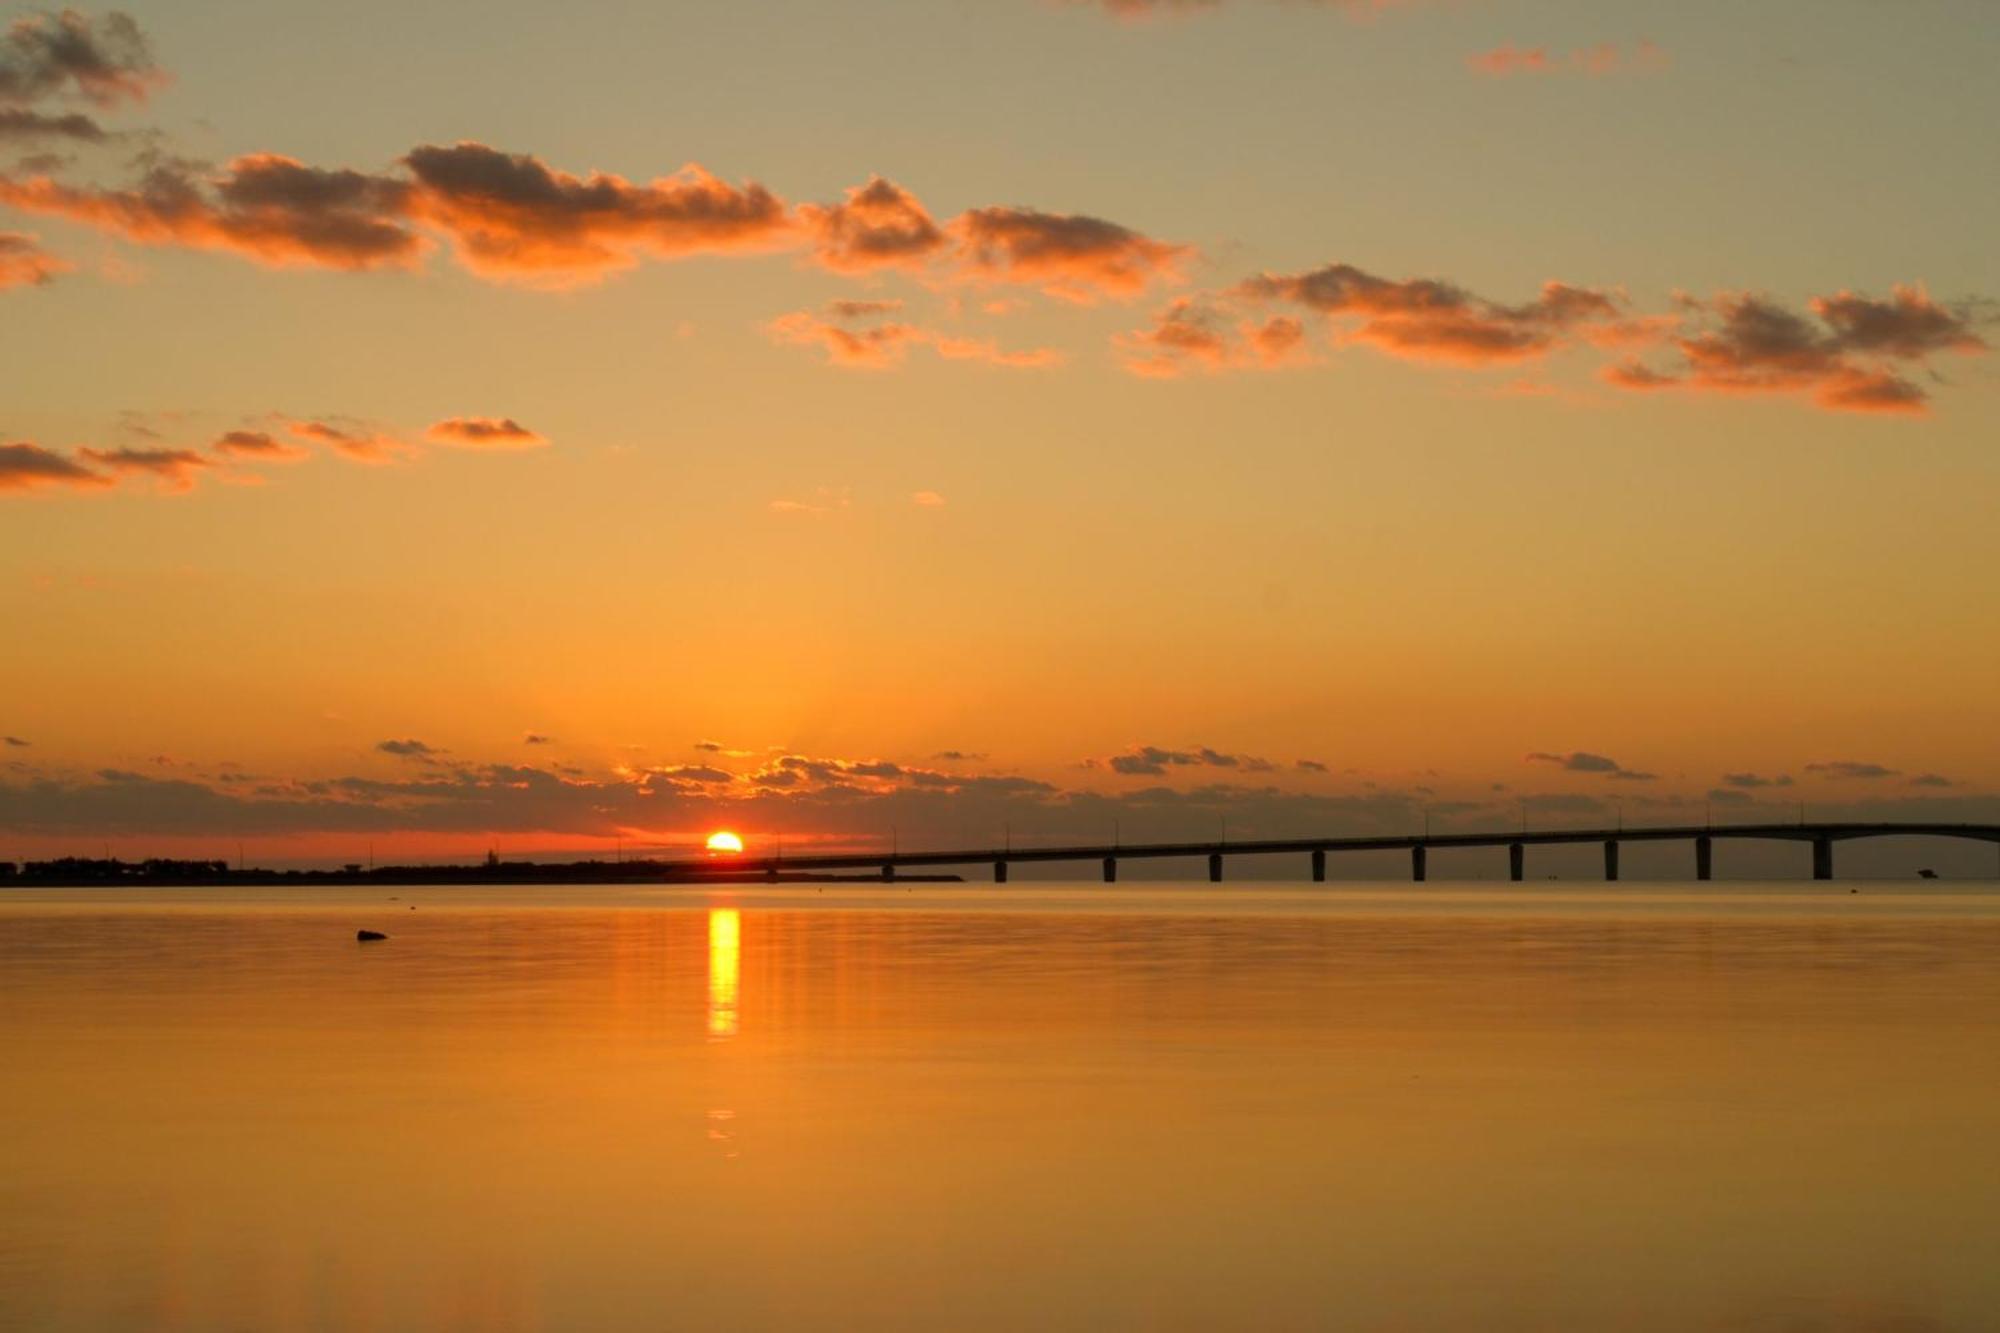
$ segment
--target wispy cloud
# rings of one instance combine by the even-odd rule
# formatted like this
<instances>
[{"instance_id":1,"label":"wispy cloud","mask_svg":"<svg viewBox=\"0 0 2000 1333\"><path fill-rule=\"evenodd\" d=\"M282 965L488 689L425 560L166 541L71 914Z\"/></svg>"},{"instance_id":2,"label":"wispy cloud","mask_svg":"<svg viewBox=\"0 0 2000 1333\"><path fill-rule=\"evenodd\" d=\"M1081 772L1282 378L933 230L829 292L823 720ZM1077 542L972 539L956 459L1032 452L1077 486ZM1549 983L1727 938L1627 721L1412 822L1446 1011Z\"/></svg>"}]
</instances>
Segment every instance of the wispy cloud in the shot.
<instances>
[{"instance_id":1,"label":"wispy cloud","mask_svg":"<svg viewBox=\"0 0 2000 1333\"><path fill-rule=\"evenodd\" d=\"M47 285L61 274L72 271L75 266L44 249L36 237L24 233L0 231L0 290L16 287Z\"/></svg>"},{"instance_id":2,"label":"wispy cloud","mask_svg":"<svg viewBox=\"0 0 2000 1333\"><path fill-rule=\"evenodd\" d=\"M1763 296L1728 292L1706 301L1683 298L1682 327L1666 340L1678 355L1679 365L1661 371L1635 359L1607 368L1604 378L1618 388L1643 391L1678 390L1726 394L1809 394L1819 406L1837 411L1924 413L1929 393L1909 376L1937 353L1980 354L1988 345L1973 329L1970 313L1938 304L1921 286L1897 286L1886 300L1845 291L1811 300L1812 319Z\"/></svg>"},{"instance_id":3,"label":"wispy cloud","mask_svg":"<svg viewBox=\"0 0 2000 1333\"><path fill-rule=\"evenodd\" d=\"M1874 780L1900 776L1899 771L1873 762L1844 760L1810 763L1805 766L1806 771L1839 780Z\"/></svg>"},{"instance_id":4,"label":"wispy cloud","mask_svg":"<svg viewBox=\"0 0 2000 1333\"><path fill-rule=\"evenodd\" d=\"M41 487L103 488L112 485L112 479L85 467L74 458L44 448L31 442L0 443L0 491L26 491Z\"/></svg>"},{"instance_id":5,"label":"wispy cloud","mask_svg":"<svg viewBox=\"0 0 2000 1333\"><path fill-rule=\"evenodd\" d=\"M1605 756L1582 751L1564 753L1534 752L1524 756L1527 762L1551 765L1569 772L1599 774L1616 780L1639 781L1654 781L1658 774L1630 769L1615 760Z\"/></svg>"},{"instance_id":6,"label":"wispy cloud","mask_svg":"<svg viewBox=\"0 0 2000 1333\"><path fill-rule=\"evenodd\" d=\"M66 8L58 13L31 14L14 21L0 38L0 103L28 103L69 92L104 108L123 102L143 102L168 79L154 59L147 38L131 16L113 11L100 19Z\"/></svg>"},{"instance_id":7,"label":"wispy cloud","mask_svg":"<svg viewBox=\"0 0 2000 1333\"><path fill-rule=\"evenodd\" d=\"M1628 47L1615 42L1605 42L1567 52L1552 52L1547 46L1521 47L1508 43L1467 57L1467 66L1477 73L1491 77L1542 76L1568 73L1599 77L1615 74L1658 73L1672 63L1666 51L1644 38Z\"/></svg>"},{"instance_id":8,"label":"wispy cloud","mask_svg":"<svg viewBox=\"0 0 2000 1333\"><path fill-rule=\"evenodd\" d=\"M434 423L426 430L426 437L434 442L459 447L490 450L521 450L544 447L549 441L510 418L480 417L452 417Z\"/></svg>"},{"instance_id":9,"label":"wispy cloud","mask_svg":"<svg viewBox=\"0 0 2000 1333\"><path fill-rule=\"evenodd\" d=\"M1010 369L1041 369L1059 364L1063 356L1053 348L1003 349L993 340L960 336L900 320L871 321L900 309L900 303L843 301L829 304L825 315L802 309L779 316L764 327L768 336L780 344L820 348L829 364L847 369L884 370L904 365L910 348L927 348L944 360L969 361Z\"/></svg>"}]
</instances>

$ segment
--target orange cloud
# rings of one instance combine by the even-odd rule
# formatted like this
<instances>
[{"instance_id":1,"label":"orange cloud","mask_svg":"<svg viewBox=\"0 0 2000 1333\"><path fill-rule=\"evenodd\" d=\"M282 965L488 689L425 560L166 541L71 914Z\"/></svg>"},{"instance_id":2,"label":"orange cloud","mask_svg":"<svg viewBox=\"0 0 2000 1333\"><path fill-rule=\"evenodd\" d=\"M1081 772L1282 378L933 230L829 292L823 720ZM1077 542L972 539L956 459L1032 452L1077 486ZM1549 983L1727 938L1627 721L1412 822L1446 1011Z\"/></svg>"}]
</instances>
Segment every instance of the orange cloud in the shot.
<instances>
[{"instance_id":1,"label":"orange cloud","mask_svg":"<svg viewBox=\"0 0 2000 1333\"><path fill-rule=\"evenodd\" d=\"M1059 364L1064 358L1053 348L1006 351L990 340L959 337L898 320L852 328L847 323L899 310L900 302L832 302L827 308L829 319L807 310L792 311L766 324L765 332L777 343L822 348L830 364L853 369L888 369L903 364L911 347L926 346L943 359L976 361L1008 368L1042 368Z\"/></svg>"},{"instance_id":2,"label":"orange cloud","mask_svg":"<svg viewBox=\"0 0 2000 1333\"><path fill-rule=\"evenodd\" d=\"M522 426L511 418L471 417L453 417L435 423L426 430L426 437L441 444L492 450L520 450L544 447L548 442L544 437Z\"/></svg>"},{"instance_id":3,"label":"orange cloud","mask_svg":"<svg viewBox=\"0 0 2000 1333\"><path fill-rule=\"evenodd\" d=\"M245 430L231 430L218 437L211 447L215 452L240 461L294 462L309 457L308 450L282 442L266 432Z\"/></svg>"},{"instance_id":4,"label":"orange cloud","mask_svg":"<svg viewBox=\"0 0 2000 1333\"><path fill-rule=\"evenodd\" d=\"M1545 47L1519 48L1509 42L1494 49L1469 56L1466 62L1474 71L1498 77L1524 73L1537 74L1550 72L1556 67Z\"/></svg>"},{"instance_id":5,"label":"orange cloud","mask_svg":"<svg viewBox=\"0 0 2000 1333\"><path fill-rule=\"evenodd\" d=\"M1121 20L1140 21L1171 15L1186 15L1218 9L1223 0L1068 0L1073 5L1088 5ZM1414 4L1418 0L1305 0L1309 5L1346 12L1350 17L1361 18L1390 9Z\"/></svg>"},{"instance_id":6,"label":"orange cloud","mask_svg":"<svg viewBox=\"0 0 2000 1333\"><path fill-rule=\"evenodd\" d=\"M882 177L874 176L863 186L847 190L845 202L833 205L804 205L798 212L812 235L817 262L838 273L861 273L884 267L920 268L948 244L944 232L912 194Z\"/></svg>"},{"instance_id":7,"label":"orange cloud","mask_svg":"<svg viewBox=\"0 0 2000 1333\"><path fill-rule=\"evenodd\" d=\"M337 426L325 420L311 419L286 420L286 428L294 437L325 445L351 461L372 465L387 464L408 456L412 452L409 447L390 437L364 428Z\"/></svg>"},{"instance_id":8,"label":"orange cloud","mask_svg":"<svg viewBox=\"0 0 2000 1333\"><path fill-rule=\"evenodd\" d=\"M114 11L100 21L67 8L59 13L34 14L15 20L0 39L0 102L28 102L71 91L98 105L111 106L120 101L143 102L167 77L154 61L146 38L131 17Z\"/></svg>"},{"instance_id":9,"label":"orange cloud","mask_svg":"<svg viewBox=\"0 0 2000 1333\"><path fill-rule=\"evenodd\" d=\"M275 154L251 154L233 160L222 174L198 179L177 166L155 167L134 190L102 190L66 186L44 175L21 180L0 177L0 204L92 225L141 245L173 244L230 252L274 266L309 265L350 270L412 265L426 245L399 217L408 188L398 182L349 170L321 170Z\"/></svg>"},{"instance_id":10,"label":"orange cloud","mask_svg":"<svg viewBox=\"0 0 2000 1333\"><path fill-rule=\"evenodd\" d=\"M1344 263L1334 263L1299 275L1262 274L1239 285L1233 294L1258 302L1286 300L1333 319L1358 319L1349 336L1398 357L1480 367L1538 357L1570 341L1572 334L1618 320L1620 304L1610 293L1550 281L1536 300L1516 307L1488 301L1447 282L1430 279L1386 280Z\"/></svg>"},{"instance_id":11,"label":"orange cloud","mask_svg":"<svg viewBox=\"0 0 2000 1333\"><path fill-rule=\"evenodd\" d=\"M1127 372L1146 378L1173 378L1195 371L1214 373L1249 368L1277 368L1311 361L1304 322L1286 314L1265 319L1235 319L1227 313L1225 297L1178 298L1158 313L1150 327L1112 338Z\"/></svg>"},{"instance_id":12,"label":"orange cloud","mask_svg":"<svg viewBox=\"0 0 2000 1333\"><path fill-rule=\"evenodd\" d=\"M1035 286L1052 296L1086 305L1100 297L1135 297L1153 283L1179 281L1178 264L1193 253L1190 247L1155 240L1115 223L1089 216L1053 214L1025 208L997 207L968 210L948 227L959 243L956 258L961 273L977 281Z\"/></svg>"},{"instance_id":13,"label":"orange cloud","mask_svg":"<svg viewBox=\"0 0 2000 1333\"><path fill-rule=\"evenodd\" d=\"M45 285L64 272L73 271L75 266L43 250L34 236L13 232L0 232L0 290L18 286Z\"/></svg>"},{"instance_id":14,"label":"orange cloud","mask_svg":"<svg viewBox=\"0 0 2000 1333\"><path fill-rule=\"evenodd\" d=\"M98 488L111 486L111 479L90 470L72 459L29 442L0 444L0 491L23 491L45 486Z\"/></svg>"},{"instance_id":15,"label":"orange cloud","mask_svg":"<svg viewBox=\"0 0 2000 1333\"><path fill-rule=\"evenodd\" d=\"M116 474L138 474L154 476L163 490L177 493L191 490L202 472L212 466L209 460L190 450L122 448L103 450L87 447L79 451L82 456Z\"/></svg>"},{"instance_id":16,"label":"orange cloud","mask_svg":"<svg viewBox=\"0 0 2000 1333\"><path fill-rule=\"evenodd\" d=\"M1640 39L1629 51L1614 41L1572 51L1566 56L1552 55L1547 47L1522 48L1510 43L1467 57L1467 65L1475 72L1494 77L1525 75L1547 75L1568 72L1600 77L1619 72L1642 73L1659 71L1670 63L1666 52L1650 41Z\"/></svg>"},{"instance_id":17,"label":"orange cloud","mask_svg":"<svg viewBox=\"0 0 2000 1333\"><path fill-rule=\"evenodd\" d=\"M1674 388L1726 394L1806 393L1830 411L1921 414L1927 410L1928 393L1907 374L1939 351L1979 354L1988 346L1971 328L1968 316L1935 303L1921 287L1897 286L1886 301L1845 291L1809 302L1818 323L1767 298L1746 293L1724 293L1708 301L1683 301L1686 326L1671 340L1682 361L1679 369L1661 372L1633 359L1605 370L1604 378L1616 387L1635 390Z\"/></svg>"},{"instance_id":18,"label":"orange cloud","mask_svg":"<svg viewBox=\"0 0 2000 1333\"><path fill-rule=\"evenodd\" d=\"M915 506L927 508L938 508L945 507L948 502L942 494L931 490L920 490L912 494L911 501Z\"/></svg>"},{"instance_id":19,"label":"orange cloud","mask_svg":"<svg viewBox=\"0 0 2000 1333\"><path fill-rule=\"evenodd\" d=\"M487 277L563 286L633 266L641 254L662 258L768 249L788 239L794 225L783 203L760 184L732 186L692 163L673 175L639 185L605 172L579 177L553 169L531 155L507 153L466 140L451 146L420 146L402 159L417 182L408 197L408 216L446 232L466 266Z\"/></svg>"},{"instance_id":20,"label":"orange cloud","mask_svg":"<svg viewBox=\"0 0 2000 1333\"><path fill-rule=\"evenodd\" d=\"M801 346L818 346L826 353L829 363L854 369L886 369L899 364L905 359L908 346L919 331L912 326L893 322L852 329L822 318L805 309L778 316L766 326L766 332L775 342Z\"/></svg>"}]
</instances>

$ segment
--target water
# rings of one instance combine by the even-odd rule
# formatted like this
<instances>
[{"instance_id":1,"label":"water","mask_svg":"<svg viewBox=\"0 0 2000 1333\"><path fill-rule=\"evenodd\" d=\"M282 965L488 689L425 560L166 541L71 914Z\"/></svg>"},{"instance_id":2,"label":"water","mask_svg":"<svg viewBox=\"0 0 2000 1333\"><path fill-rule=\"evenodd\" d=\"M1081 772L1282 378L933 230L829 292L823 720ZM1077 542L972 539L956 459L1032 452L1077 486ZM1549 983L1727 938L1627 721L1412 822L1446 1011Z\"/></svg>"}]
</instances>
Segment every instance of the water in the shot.
<instances>
[{"instance_id":1,"label":"water","mask_svg":"<svg viewBox=\"0 0 2000 1333\"><path fill-rule=\"evenodd\" d=\"M1367 1330L1923 1330L2000 1328L2000 894L1839 885L1530 890L1063 887L720 892L640 889L6 893L0 906L0 1329L125 1330L838 1328L1333 1328ZM394 938L357 945L360 925Z\"/></svg>"}]
</instances>

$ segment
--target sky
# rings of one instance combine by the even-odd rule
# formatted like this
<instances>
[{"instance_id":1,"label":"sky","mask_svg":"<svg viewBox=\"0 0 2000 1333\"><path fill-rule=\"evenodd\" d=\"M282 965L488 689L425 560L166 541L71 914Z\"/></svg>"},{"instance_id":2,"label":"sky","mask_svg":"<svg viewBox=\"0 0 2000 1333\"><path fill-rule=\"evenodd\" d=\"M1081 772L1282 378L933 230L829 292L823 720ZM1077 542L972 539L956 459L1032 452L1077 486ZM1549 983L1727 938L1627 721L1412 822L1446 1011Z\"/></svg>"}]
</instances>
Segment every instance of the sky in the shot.
<instances>
[{"instance_id":1,"label":"sky","mask_svg":"<svg viewBox=\"0 0 2000 1333\"><path fill-rule=\"evenodd\" d=\"M1984 0L1598 0L625 2L181 0L120 10L0 9L0 855L237 853L272 864L396 856L682 847L725 825L759 843L950 845L1016 837L1269 835L1827 815L2000 820L2000 640L1994 124L2000 12Z\"/></svg>"}]
</instances>

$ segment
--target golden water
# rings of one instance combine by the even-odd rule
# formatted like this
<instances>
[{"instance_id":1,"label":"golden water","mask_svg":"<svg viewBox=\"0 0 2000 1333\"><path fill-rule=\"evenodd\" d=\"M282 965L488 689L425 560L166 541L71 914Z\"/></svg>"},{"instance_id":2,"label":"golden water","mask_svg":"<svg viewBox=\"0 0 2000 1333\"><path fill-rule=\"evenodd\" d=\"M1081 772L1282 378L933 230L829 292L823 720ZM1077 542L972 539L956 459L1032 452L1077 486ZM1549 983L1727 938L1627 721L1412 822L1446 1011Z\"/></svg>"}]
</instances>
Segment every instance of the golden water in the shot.
<instances>
[{"instance_id":1,"label":"golden water","mask_svg":"<svg viewBox=\"0 0 2000 1333\"><path fill-rule=\"evenodd\" d=\"M586 889L6 894L0 916L0 1329L125 1330L844 1328L1331 1328L1365 1330L1926 1330L2000 1327L2000 895L1841 885L1791 888L1721 885L1560 892L1405 885L1305 890L1103 887L707 891Z\"/></svg>"}]
</instances>

